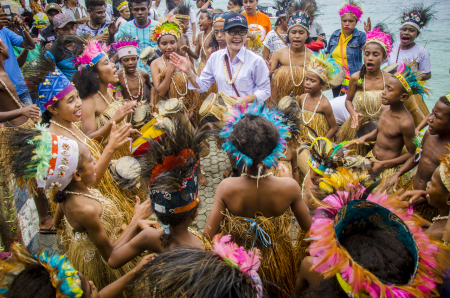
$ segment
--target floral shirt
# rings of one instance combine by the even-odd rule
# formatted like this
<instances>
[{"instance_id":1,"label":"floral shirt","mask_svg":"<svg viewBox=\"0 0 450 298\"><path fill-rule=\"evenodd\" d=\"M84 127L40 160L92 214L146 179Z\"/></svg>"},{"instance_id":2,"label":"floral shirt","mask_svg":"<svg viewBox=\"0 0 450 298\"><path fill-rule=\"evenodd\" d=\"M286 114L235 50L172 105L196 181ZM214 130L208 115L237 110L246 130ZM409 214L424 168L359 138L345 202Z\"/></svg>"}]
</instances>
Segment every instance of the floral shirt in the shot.
<instances>
[{"instance_id":1,"label":"floral shirt","mask_svg":"<svg viewBox=\"0 0 450 298\"><path fill-rule=\"evenodd\" d=\"M267 35L263 43L265 47L269 49L270 51L270 55L274 55L272 54L278 49L286 47L287 41L287 34L280 34L280 35L284 40L285 41L281 40L277 33L273 30L271 30Z\"/></svg>"}]
</instances>

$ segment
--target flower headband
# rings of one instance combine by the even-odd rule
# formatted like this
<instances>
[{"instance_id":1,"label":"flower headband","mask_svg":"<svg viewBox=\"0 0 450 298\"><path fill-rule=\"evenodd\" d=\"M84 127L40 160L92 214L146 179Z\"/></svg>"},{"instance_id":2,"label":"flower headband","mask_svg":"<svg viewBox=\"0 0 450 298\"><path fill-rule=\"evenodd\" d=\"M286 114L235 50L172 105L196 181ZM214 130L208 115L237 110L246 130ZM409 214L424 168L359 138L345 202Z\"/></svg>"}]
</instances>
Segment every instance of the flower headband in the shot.
<instances>
[{"instance_id":1,"label":"flower headband","mask_svg":"<svg viewBox=\"0 0 450 298\"><path fill-rule=\"evenodd\" d=\"M330 84L336 75L340 73L340 67L330 55L326 55L323 50L318 53L314 53L311 57L310 62L308 65L307 70L313 72L318 75L320 79L327 84Z\"/></svg>"},{"instance_id":2,"label":"flower headband","mask_svg":"<svg viewBox=\"0 0 450 298\"><path fill-rule=\"evenodd\" d=\"M139 42L136 40L130 40L126 41L120 41L116 43L113 47L117 50L119 57L120 58L130 55L138 55L137 53L137 49L139 46Z\"/></svg>"},{"instance_id":3,"label":"flower headband","mask_svg":"<svg viewBox=\"0 0 450 298\"><path fill-rule=\"evenodd\" d=\"M262 283L258 273L257 272L259 268L260 264L260 251L256 248L254 248L250 251L245 251L244 247L240 247L235 243L230 241L231 239L231 235L225 235L219 239L219 235L215 235L213 240L214 244L213 247L213 251L217 254L229 265L236 268L245 275L249 276L253 281L256 289L258 293L258 297L262 297L263 292Z\"/></svg>"},{"instance_id":4,"label":"flower headband","mask_svg":"<svg viewBox=\"0 0 450 298\"><path fill-rule=\"evenodd\" d=\"M14 280L29 264L41 264L49 273L52 285L56 290L56 298L77 298L82 297L83 293L81 286L81 279L65 255L49 254L46 250L33 257L26 248L15 242L12 247L12 256L10 260L0 262L0 274L2 278L0 280L0 294L6 294Z\"/></svg>"},{"instance_id":5,"label":"flower headband","mask_svg":"<svg viewBox=\"0 0 450 298\"><path fill-rule=\"evenodd\" d=\"M45 125L36 124L34 129L38 134L27 143L35 146L33 158L27 162L28 174L23 178L36 178L38 187L46 189L51 189L64 190L71 181L74 173L78 166L79 150L77 142L62 136L53 135Z\"/></svg>"},{"instance_id":6,"label":"flower headband","mask_svg":"<svg viewBox=\"0 0 450 298\"><path fill-rule=\"evenodd\" d=\"M150 34L151 36L151 41L157 41L163 36L167 35L171 35L179 39L181 35L181 31L180 29L181 25L179 21L175 18L174 17L170 17L165 19L160 22L153 28L152 29Z\"/></svg>"},{"instance_id":7,"label":"flower headband","mask_svg":"<svg viewBox=\"0 0 450 298\"><path fill-rule=\"evenodd\" d=\"M323 201L315 200L321 210L315 214L309 235L312 242L310 246L310 254L315 258L313 268L317 272L327 278L336 276L344 291L351 297L417 297L421 298L430 297L434 294L440 271L437 260L439 246L423 233L418 220L413 215L412 208L404 207L395 195L389 196L385 193L368 194L365 188L360 184L360 180L355 178L348 172L344 170L339 172L332 178L324 178L323 180L331 190ZM379 229L389 228L396 231L396 236L410 252L413 258L415 266L408 283L403 285L391 284L382 280L356 262L344 247L340 243L343 237L351 233L360 233L360 227Z\"/></svg>"},{"instance_id":8,"label":"flower headband","mask_svg":"<svg viewBox=\"0 0 450 298\"><path fill-rule=\"evenodd\" d=\"M365 45L369 44L370 43L376 43L382 46L388 57L392 50L392 37L388 34L384 32L383 33L379 27L373 29L373 30L366 33L367 37L367 39Z\"/></svg>"},{"instance_id":9,"label":"flower headband","mask_svg":"<svg viewBox=\"0 0 450 298\"><path fill-rule=\"evenodd\" d=\"M89 69L93 67L94 65L100 61L102 57L106 56L107 57L106 53L109 49L110 48L106 46L101 44L96 40L92 40L88 41L84 48L83 52L80 56L76 58L75 64L79 65L84 66Z\"/></svg>"},{"instance_id":10,"label":"flower headband","mask_svg":"<svg viewBox=\"0 0 450 298\"><path fill-rule=\"evenodd\" d=\"M429 92L429 89L424 87L424 82L419 81L421 75L420 72L413 72L411 66L403 63L400 63L397 69L397 73L395 75L404 87L410 97L415 94L420 94L422 97Z\"/></svg>"},{"instance_id":11,"label":"flower headband","mask_svg":"<svg viewBox=\"0 0 450 298\"><path fill-rule=\"evenodd\" d=\"M128 4L130 4L126 1L124 1L122 2L118 5L116 9L118 10L116 11L120 11L119 12L127 8L128 8Z\"/></svg>"},{"instance_id":12,"label":"flower headband","mask_svg":"<svg viewBox=\"0 0 450 298\"><path fill-rule=\"evenodd\" d=\"M447 190L448 191L450 192L450 154L444 154L441 158L440 160L439 171L441 179ZM450 150L450 147L446 147L449 148Z\"/></svg>"},{"instance_id":13,"label":"flower headband","mask_svg":"<svg viewBox=\"0 0 450 298\"><path fill-rule=\"evenodd\" d=\"M229 117L227 117L226 123L219 135L219 137L225 140L222 146L224 151L233 156L231 157L236 159L236 163L244 162L247 167L251 167L253 163L252 159L237 149L233 144L230 138L230 135L233 130L233 128L245 115L252 115L259 116L273 123L279 131L279 140L275 148L270 155L267 156L262 162L262 164L268 167L273 167L277 166L277 158L284 156L284 149L286 146L286 140L289 136L289 128L282 123L281 118L281 113L278 111L271 111L264 106L256 103L249 103L246 107L236 106L231 107L228 111Z\"/></svg>"},{"instance_id":14,"label":"flower headband","mask_svg":"<svg viewBox=\"0 0 450 298\"><path fill-rule=\"evenodd\" d=\"M354 0L346 0L341 6L341 7L338 12L341 18L346 14L349 14L353 16L358 21L360 21L361 17L363 14L363 7L361 1L357 2Z\"/></svg>"}]
</instances>

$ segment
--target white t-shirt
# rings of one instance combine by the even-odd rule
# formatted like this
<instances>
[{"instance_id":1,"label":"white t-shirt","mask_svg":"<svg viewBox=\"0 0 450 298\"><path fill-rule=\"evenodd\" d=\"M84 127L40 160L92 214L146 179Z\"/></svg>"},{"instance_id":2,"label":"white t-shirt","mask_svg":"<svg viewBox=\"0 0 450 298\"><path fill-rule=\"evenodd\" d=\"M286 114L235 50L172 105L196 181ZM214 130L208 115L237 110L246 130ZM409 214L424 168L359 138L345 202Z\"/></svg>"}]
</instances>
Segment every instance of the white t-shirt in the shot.
<instances>
[{"instance_id":1,"label":"white t-shirt","mask_svg":"<svg viewBox=\"0 0 450 298\"><path fill-rule=\"evenodd\" d=\"M346 120L350 117L350 115L345 105L347 95L343 95L329 100L331 106L333 111L336 122L339 125L343 125Z\"/></svg>"},{"instance_id":2,"label":"white t-shirt","mask_svg":"<svg viewBox=\"0 0 450 298\"><path fill-rule=\"evenodd\" d=\"M152 8L154 7L154 4L151 4L153 5L149 8L149 12L148 17L153 20L158 22L159 20L159 16L156 10L156 9Z\"/></svg>"},{"instance_id":3,"label":"white t-shirt","mask_svg":"<svg viewBox=\"0 0 450 298\"><path fill-rule=\"evenodd\" d=\"M416 43L414 47L408 50L402 50L401 49L399 53L399 48L400 42L395 42L392 48L392 52L390 54L388 58L388 65L395 64L393 63L407 62L408 64L415 60L416 65L417 63L417 68L422 74L426 74L431 72L431 66L430 53L425 48L420 45ZM398 54L398 60L396 59Z\"/></svg>"},{"instance_id":4,"label":"white t-shirt","mask_svg":"<svg viewBox=\"0 0 450 298\"><path fill-rule=\"evenodd\" d=\"M277 33L273 30L271 30L266 36L266 37L263 43L265 47L269 49L271 56L278 49L286 47L285 41L287 44L287 34L280 34L280 36L284 39L284 43L280 38Z\"/></svg>"}]
</instances>

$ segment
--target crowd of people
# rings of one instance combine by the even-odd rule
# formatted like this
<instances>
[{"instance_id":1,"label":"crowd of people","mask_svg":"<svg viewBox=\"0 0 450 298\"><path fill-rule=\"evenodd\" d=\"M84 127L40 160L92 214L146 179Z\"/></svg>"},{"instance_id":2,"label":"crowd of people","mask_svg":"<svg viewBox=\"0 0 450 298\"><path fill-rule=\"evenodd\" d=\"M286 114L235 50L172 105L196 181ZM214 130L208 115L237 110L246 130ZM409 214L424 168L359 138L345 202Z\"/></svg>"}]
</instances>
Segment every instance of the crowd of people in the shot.
<instances>
[{"instance_id":1,"label":"crowd of people","mask_svg":"<svg viewBox=\"0 0 450 298\"><path fill-rule=\"evenodd\" d=\"M450 297L450 221L450 94L440 96L430 113L424 100L430 92L425 81L431 79L430 53L414 41L434 17L433 5L413 4L400 13L401 30L393 35L384 23L372 24L360 1L346 0L337 10L342 25L327 39L321 24L316 20L321 8L315 0L274 1L277 19L274 28L268 15L258 10L258 0L229 0L226 11L213 8L212 0L194 0L196 5L178 0L165 0L166 10L162 17L156 13L161 1L143 0L116 1L87 0L84 8L75 0L22 2L17 15L0 12L0 158L1 234L4 251L0 256L0 297L345 297ZM209 184L201 159L210 153L210 142L215 142L229 158L230 167L225 169L203 232L189 228L199 213L199 185ZM13 196L33 196L39 219L39 234L56 235L64 254L52 253L47 248L31 253L21 243L21 229ZM356 23L364 21L364 31L356 30ZM324 97L324 90L332 90L333 98Z\"/></svg>"}]
</instances>

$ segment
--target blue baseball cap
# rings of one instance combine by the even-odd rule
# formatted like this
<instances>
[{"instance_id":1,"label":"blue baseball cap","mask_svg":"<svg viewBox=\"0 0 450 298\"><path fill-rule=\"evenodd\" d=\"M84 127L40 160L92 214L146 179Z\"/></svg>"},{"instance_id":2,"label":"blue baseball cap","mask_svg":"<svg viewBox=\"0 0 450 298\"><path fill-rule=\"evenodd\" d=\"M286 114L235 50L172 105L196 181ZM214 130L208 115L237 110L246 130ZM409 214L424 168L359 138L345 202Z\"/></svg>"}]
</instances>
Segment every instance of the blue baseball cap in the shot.
<instances>
[{"instance_id":1,"label":"blue baseball cap","mask_svg":"<svg viewBox=\"0 0 450 298\"><path fill-rule=\"evenodd\" d=\"M229 28L238 27L242 27L248 29L248 25L247 20L242 14L234 13L230 13L230 14L226 16L224 23L223 30L225 31L231 29Z\"/></svg>"}]
</instances>

